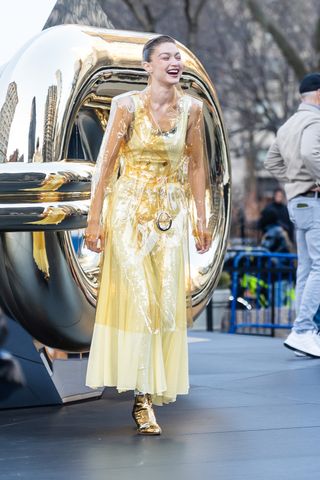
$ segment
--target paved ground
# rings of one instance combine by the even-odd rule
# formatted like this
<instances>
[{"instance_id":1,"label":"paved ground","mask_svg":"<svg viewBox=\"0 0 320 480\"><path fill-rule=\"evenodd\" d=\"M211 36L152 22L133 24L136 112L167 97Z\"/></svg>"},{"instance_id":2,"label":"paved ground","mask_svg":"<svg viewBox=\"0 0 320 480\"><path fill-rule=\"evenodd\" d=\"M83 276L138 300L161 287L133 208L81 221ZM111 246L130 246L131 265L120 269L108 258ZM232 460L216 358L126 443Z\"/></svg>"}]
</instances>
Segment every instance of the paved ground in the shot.
<instances>
[{"instance_id":1,"label":"paved ground","mask_svg":"<svg viewBox=\"0 0 320 480\"><path fill-rule=\"evenodd\" d=\"M295 358L291 352L283 348L280 339L265 338L194 331L190 334L191 395L180 397L176 404L156 409L164 434L160 437L140 437L136 435L130 415L132 399L127 393L119 395L109 388L101 400L64 406L0 411L0 479L55 480L76 479L87 480L183 480L195 479L208 480L309 480L319 478L320 466L319 450L320 442L320 360Z\"/></svg>"}]
</instances>

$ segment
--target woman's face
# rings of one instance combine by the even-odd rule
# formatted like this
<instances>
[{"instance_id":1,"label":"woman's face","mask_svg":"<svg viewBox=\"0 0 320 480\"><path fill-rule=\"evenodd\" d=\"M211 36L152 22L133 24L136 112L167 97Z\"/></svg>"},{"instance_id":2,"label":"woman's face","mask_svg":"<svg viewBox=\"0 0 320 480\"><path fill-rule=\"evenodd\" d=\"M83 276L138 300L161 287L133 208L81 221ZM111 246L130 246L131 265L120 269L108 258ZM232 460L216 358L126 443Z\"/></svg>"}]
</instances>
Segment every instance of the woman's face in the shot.
<instances>
[{"instance_id":1,"label":"woman's face","mask_svg":"<svg viewBox=\"0 0 320 480\"><path fill-rule=\"evenodd\" d=\"M152 54L150 62L144 62L143 66L150 75L152 80L154 79L161 83L172 85L176 84L179 82L183 69L183 64L181 59L181 55L177 47L174 43L162 43L155 48Z\"/></svg>"}]
</instances>

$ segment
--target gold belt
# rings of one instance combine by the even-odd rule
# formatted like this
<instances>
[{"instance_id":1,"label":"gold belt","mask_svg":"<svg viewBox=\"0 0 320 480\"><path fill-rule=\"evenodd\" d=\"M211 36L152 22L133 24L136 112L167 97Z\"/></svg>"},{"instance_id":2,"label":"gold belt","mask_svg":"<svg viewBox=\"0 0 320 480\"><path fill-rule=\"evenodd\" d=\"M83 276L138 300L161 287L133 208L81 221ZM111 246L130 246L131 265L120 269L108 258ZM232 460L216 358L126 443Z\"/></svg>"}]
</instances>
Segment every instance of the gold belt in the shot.
<instances>
[{"instance_id":1,"label":"gold belt","mask_svg":"<svg viewBox=\"0 0 320 480\"><path fill-rule=\"evenodd\" d=\"M142 182L143 183L147 183L153 185L158 185L166 183L180 183L181 178L181 174L179 171L175 171L168 174L152 174L148 175L145 171L136 169L135 168L126 166L121 174L121 176L125 177L129 179L134 179Z\"/></svg>"},{"instance_id":2,"label":"gold belt","mask_svg":"<svg viewBox=\"0 0 320 480\"><path fill-rule=\"evenodd\" d=\"M129 180L134 180L142 183L144 188L152 188L153 190L158 189L159 193L158 206L154 219L155 225L158 231L163 232L167 231L171 228L173 220L173 215L170 211L168 197L168 192L167 188L168 184L177 183L181 185L179 172L175 171L168 175L150 175L150 177L143 172L139 172L133 168L126 167L120 176Z\"/></svg>"}]
</instances>

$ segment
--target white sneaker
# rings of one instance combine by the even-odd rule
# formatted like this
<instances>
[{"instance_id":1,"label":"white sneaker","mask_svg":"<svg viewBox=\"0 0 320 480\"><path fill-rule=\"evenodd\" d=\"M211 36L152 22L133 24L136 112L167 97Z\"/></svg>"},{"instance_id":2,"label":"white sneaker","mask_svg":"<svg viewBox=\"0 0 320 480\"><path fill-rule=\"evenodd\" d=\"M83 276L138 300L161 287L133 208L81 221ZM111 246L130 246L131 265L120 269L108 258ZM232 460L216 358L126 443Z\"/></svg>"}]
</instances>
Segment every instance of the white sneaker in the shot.
<instances>
[{"instance_id":1,"label":"white sneaker","mask_svg":"<svg viewBox=\"0 0 320 480\"><path fill-rule=\"evenodd\" d=\"M294 353L297 357L303 357L305 358L310 356L297 350L295 350Z\"/></svg>"},{"instance_id":2,"label":"white sneaker","mask_svg":"<svg viewBox=\"0 0 320 480\"><path fill-rule=\"evenodd\" d=\"M306 354L313 357L320 358L320 337L316 331L307 331L303 333L298 333L293 330L284 342L284 346L292 350Z\"/></svg>"}]
</instances>

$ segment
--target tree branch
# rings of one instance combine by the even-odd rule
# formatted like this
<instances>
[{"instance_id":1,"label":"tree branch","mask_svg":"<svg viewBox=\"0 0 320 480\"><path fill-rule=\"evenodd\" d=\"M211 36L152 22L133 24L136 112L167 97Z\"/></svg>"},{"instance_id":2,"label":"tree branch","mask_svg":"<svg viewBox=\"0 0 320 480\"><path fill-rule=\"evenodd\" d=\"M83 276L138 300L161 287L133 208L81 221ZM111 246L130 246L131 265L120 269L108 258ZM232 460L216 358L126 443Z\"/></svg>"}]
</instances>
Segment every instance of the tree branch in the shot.
<instances>
[{"instance_id":1,"label":"tree branch","mask_svg":"<svg viewBox=\"0 0 320 480\"><path fill-rule=\"evenodd\" d=\"M192 15L191 8L191 4L190 0L184 0L184 9L186 20L188 25L187 38L187 43L191 50L194 48L196 43L196 37L198 29L198 22L199 16L206 3L207 0L200 0L196 8L194 13Z\"/></svg>"},{"instance_id":2,"label":"tree branch","mask_svg":"<svg viewBox=\"0 0 320 480\"><path fill-rule=\"evenodd\" d=\"M307 69L304 63L299 54L283 34L282 32L271 18L265 14L256 0L246 0L247 5L255 21L259 23L263 28L266 31L271 34L275 42L290 66L293 70L296 76L299 80L307 73Z\"/></svg>"},{"instance_id":3,"label":"tree branch","mask_svg":"<svg viewBox=\"0 0 320 480\"><path fill-rule=\"evenodd\" d=\"M146 12L146 6L144 3L143 6L145 11L148 15L147 17L141 14L141 13L137 7L137 3L134 2L134 0L122 0L130 10L136 19L141 25L145 31L152 31L154 26L154 18L150 17L149 18L150 11Z\"/></svg>"},{"instance_id":4,"label":"tree branch","mask_svg":"<svg viewBox=\"0 0 320 480\"><path fill-rule=\"evenodd\" d=\"M205 5L207 0L200 0L200 1L196 9L194 14L194 18L197 23L198 19L198 18L202 10Z\"/></svg>"}]
</instances>

